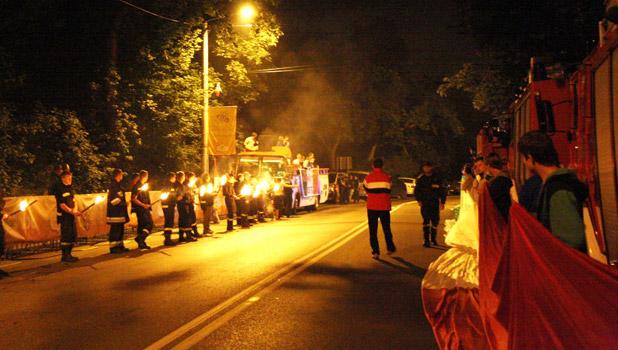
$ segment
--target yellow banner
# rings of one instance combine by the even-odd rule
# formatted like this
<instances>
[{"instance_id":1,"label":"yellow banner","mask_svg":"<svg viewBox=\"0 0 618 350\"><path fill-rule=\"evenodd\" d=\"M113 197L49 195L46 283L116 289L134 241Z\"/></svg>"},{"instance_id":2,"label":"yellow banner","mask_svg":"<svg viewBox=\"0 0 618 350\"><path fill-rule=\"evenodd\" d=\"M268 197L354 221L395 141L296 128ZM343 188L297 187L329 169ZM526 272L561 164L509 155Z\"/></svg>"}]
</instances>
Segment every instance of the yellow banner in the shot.
<instances>
[{"instance_id":1,"label":"yellow banner","mask_svg":"<svg viewBox=\"0 0 618 350\"><path fill-rule=\"evenodd\" d=\"M209 138L208 147L210 155L232 155L236 153L236 136L237 114L237 106L222 106L218 107L209 107Z\"/></svg>"}]
</instances>

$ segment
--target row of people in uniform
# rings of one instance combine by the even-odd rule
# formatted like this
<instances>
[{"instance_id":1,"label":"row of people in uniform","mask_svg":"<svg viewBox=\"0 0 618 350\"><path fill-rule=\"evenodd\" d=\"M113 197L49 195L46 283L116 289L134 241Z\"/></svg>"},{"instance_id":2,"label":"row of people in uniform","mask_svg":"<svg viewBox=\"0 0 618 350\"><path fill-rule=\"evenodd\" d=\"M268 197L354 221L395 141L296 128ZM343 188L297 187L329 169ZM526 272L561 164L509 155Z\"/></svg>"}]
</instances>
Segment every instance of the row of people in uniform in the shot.
<instances>
[{"instance_id":1,"label":"row of people in uniform","mask_svg":"<svg viewBox=\"0 0 618 350\"><path fill-rule=\"evenodd\" d=\"M139 249L151 249L145 242L153 229L152 206L160 201L164 216L164 245L173 246L180 242L192 242L203 236L211 235L210 223L213 216L215 197L222 192L228 214L227 231L234 231L233 221L237 218L237 224L243 228L247 228L258 222L264 222L268 207L272 206L273 220L279 220L283 213L289 217L292 213L292 200L293 186L276 177L273 183L260 184L247 173L240 174L235 178L232 173L223 177L219 183L212 182L207 174L200 183L194 172L181 171L168 174L166 183L161 190L161 196L157 201L151 202L148 170L141 170L132 180L130 189L131 213L135 213L137 220L137 234L135 239ZM59 176L59 182L53 186L53 194L56 198L58 219L61 229L62 262L74 262L79 260L71 254L77 239L76 217L81 216L74 199L75 195L72 184L72 173L67 169ZM124 172L120 169L115 169L112 174L112 178L107 197L107 222L110 226L109 237L110 253L122 253L128 251L124 244L125 225L129 222L129 206L126 199L127 190L123 184ZM201 234L198 230L196 203L203 212L203 230ZM178 226L178 241L172 241L174 227ZM177 226L175 221L176 211L178 215Z\"/></svg>"}]
</instances>

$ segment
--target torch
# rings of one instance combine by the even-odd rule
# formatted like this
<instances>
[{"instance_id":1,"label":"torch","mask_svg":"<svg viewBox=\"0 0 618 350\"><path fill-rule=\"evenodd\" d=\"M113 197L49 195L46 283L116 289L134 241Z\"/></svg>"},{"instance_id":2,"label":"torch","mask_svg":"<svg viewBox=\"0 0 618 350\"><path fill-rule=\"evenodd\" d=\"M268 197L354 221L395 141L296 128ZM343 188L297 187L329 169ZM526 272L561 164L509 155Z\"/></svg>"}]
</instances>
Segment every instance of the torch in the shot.
<instances>
[{"instance_id":1,"label":"torch","mask_svg":"<svg viewBox=\"0 0 618 350\"><path fill-rule=\"evenodd\" d=\"M103 196L97 196L94 200L94 202L83 210L82 213L86 212L87 211L95 205L100 203L106 198Z\"/></svg>"},{"instance_id":2,"label":"torch","mask_svg":"<svg viewBox=\"0 0 618 350\"><path fill-rule=\"evenodd\" d=\"M149 185L150 184L146 183L144 184L137 190L142 191L144 192L149 190Z\"/></svg>"},{"instance_id":3,"label":"torch","mask_svg":"<svg viewBox=\"0 0 618 350\"><path fill-rule=\"evenodd\" d=\"M9 214L8 217L14 216L15 215L21 212L25 212L28 207L29 207L38 201L39 200L35 200L29 203L28 204L27 200L21 200L19 204L19 209Z\"/></svg>"},{"instance_id":4,"label":"torch","mask_svg":"<svg viewBox=\"0 0 618 350\"><path fill-rule=\"evenodd\" d=\"M241 196L246 197L250 196L252 192L251 187L250 185L246 184L241 188L241 193L240 191Z\"/></svg>"},{"instance_id":5,"label":"torch","mask_svg":"<svg viewBox=\"0 0 618 350\"><path fill-rule=\"evenodd\" d=\"M167 200L169 196L169 192L163 192L162 194L161 192L160 198L150 205L154 206L157 203L162 201L163 200Z\"/></svg>"},{"instance_id":6,"label":"torch","mask_svg":"<svg viewBox=\"0 0 618 350\"><path fill-rule=\"evenodd\" d=\"M214 188L213 184L210 183L206 186L202 185L200 188L200 192L199 193L200 197L202 197L206 194L211 194L214 192Z\"/></svg>"}]
</instances>

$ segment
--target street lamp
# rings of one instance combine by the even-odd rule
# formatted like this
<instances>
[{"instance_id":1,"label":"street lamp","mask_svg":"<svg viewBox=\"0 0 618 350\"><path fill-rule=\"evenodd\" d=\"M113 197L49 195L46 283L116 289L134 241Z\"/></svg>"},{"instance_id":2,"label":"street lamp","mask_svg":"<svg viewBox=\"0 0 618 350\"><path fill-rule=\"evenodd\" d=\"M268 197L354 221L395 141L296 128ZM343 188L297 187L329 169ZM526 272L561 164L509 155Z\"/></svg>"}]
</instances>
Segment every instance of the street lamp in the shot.
<instances>
[{"instance_id":1,"label":"street lamp","mask_svg":"<svg viewBox=\"0 0 618 350\"><path fill-rule=\"evenodd\" d=\"M203 81L204 99L203 103L204 107L203 113L202 132L202 174L209 174L208 140L209 136L209 96L208 92L209 78L208 69L209 65L208 54L209 48L208 34L209 36L208 21L205 21L204 25L203 42ZM251 23L257 14L256 8L250 4L244 4L239 9L239 17L241 22L245 25ZM220 94L220 86L218 86L217 94Z\"/></svg>"}]
</instances>

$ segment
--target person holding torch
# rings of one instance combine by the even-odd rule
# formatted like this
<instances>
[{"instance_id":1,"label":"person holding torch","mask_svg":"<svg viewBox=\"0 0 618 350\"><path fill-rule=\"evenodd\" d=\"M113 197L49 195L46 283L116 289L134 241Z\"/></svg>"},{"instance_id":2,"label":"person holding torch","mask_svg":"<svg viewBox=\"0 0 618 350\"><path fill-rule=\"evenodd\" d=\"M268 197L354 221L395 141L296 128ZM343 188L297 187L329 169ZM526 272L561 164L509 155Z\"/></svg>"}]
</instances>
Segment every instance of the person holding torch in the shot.
<instances>
[{"instance_id":1,"label":"person holding torch","mask_svg":"<svg viewBox=\"0 0 618 350\"><path fill-rule=\"evenodd\" d=\"M148 185L149 173L145 170L141 170L139 174L139 181L134 186L132 190L132 203L134 207L138 222L137 231L137 236L135 240L138 244L138 249L150 249L150 248L145 241L147 237L151 232L153 227L153 222L151 212L151 207L149 193L149 183Z\"/></svg>"},{"instance_id":2,"label":"person holding torch","mask_svg":"<svg viewBox=\"0 0 618 350\"><path fill-rule=\"evenodd\" d=\"M195 208L195 196L198 190L197 185L197 178L194 172L187 172L188 183L187 185L189 189L190 197L190 203L189 210L192 235L196 240L200 237L197 224L197 216Z\"/></svg>"},{"instance_id":3,"label":"person holding torch","mask_svg":"<svg viewBox=\"0 0 618 350\"><path fill-rule=\"evenodd\" d=\"M179 242L192 242L197 240L191 236L192 225L190 207L194 205L192 199L193 193L187 184L185 172L179 170L176 175L176 197L178 213L179 217L178 221L179 231Z\"/></svg>"},{"instance_id":4,"label":"person holding torch","mask_svg":"<svg viewBox=\"0 0 618 350\"><path fill-rule=\"evenodd\" d=\"M128 208L125 196L125 191L122 185L122 182L124 174L121 169L115 169L112 175L112 179L107 198L107 222L110 226L109 236L110 252L112 255L129 251L124 245L124 225L129 221Z\"/></svg>"},{"instance_id":5,"label":"person holding torch","mask_svg":"<svg viewBox=\"0 0 618 350\"><path fill-rule=\"evenodd\" d=\"M199 198L200 206L203 212L203 235L210 235L214 232L210 228L210 222L212 217L213 211L214 201L215 197L219 190L218 185L215 191L215 185L210 180L209 174L205 174L203 183L199 190Z\"/></svg>"},{"instance_id":6,"label":"person holding torch","mask_svg":"<svg viewBox=\"0 0 618 350\"><path fill-rule=\"evenodd\" d=\"M170 172L167 177L168 181L166 185L162 190L161 197L161 204L164 216L164 246L174 246L177 244L172 241L171 236L173 231L174 225L174 220L176 205L176 185L177 176L175 172Z\"/></svg>"},{"instance_id":7,"label":"person holding torch","mask_svg":"<svg viewBox=\"0 0 618 350\"><path fill-rule=\"evenodd\" d=\"M234 218L237 212L236 201L237 196L234 184L236 181L232 172L231 172L226 176L224 175L221 180L222 185L223 189L222 188L227 214L227 225L226 232L230 232L234 230Z\"/></svg>"},{"instance_id":8,"label":"person holding torch","mask_svg":"<svg viewBox=\"0 0 618 350\"><path fill-rule=\"evenodd\" d=\"M77 231L75 217L80 216L81 212L77 208L74 198L74 192L72 186L72 173L67 170L62 173L60 178L61 182L59 185L55 194L56 197L57 209L61 216L58 217L61 231L61 244L62 256L61 261L70 263L78 261L79 259L71 254L74 245L77 239Z\"/></svg>"}]
</instances>

